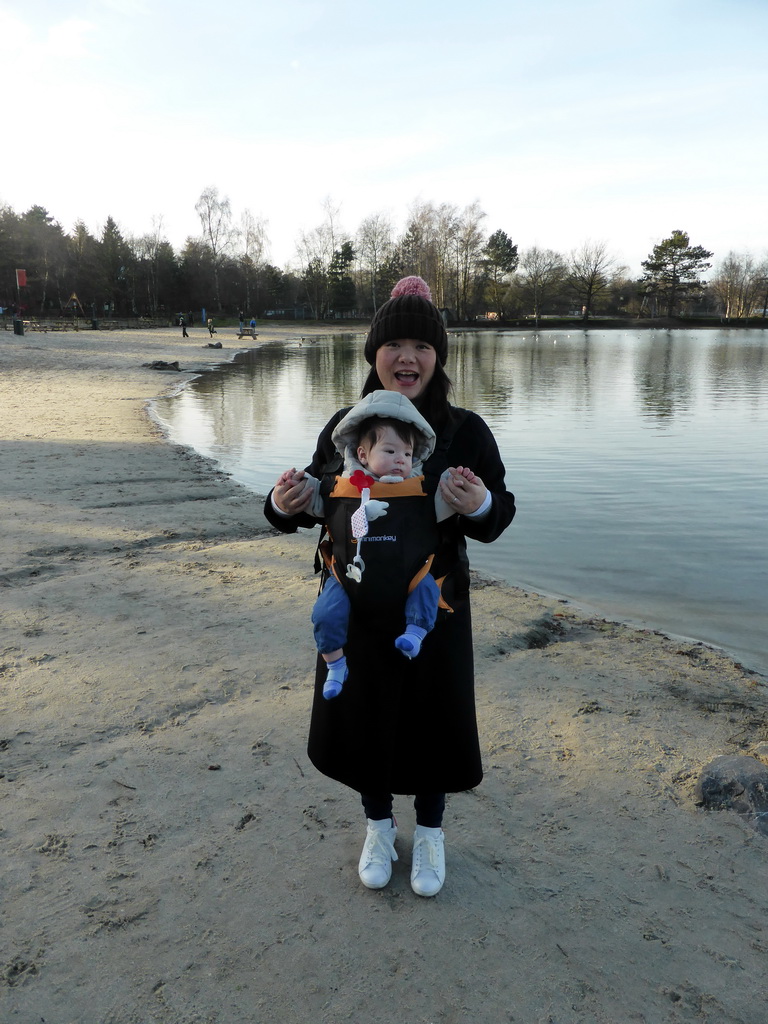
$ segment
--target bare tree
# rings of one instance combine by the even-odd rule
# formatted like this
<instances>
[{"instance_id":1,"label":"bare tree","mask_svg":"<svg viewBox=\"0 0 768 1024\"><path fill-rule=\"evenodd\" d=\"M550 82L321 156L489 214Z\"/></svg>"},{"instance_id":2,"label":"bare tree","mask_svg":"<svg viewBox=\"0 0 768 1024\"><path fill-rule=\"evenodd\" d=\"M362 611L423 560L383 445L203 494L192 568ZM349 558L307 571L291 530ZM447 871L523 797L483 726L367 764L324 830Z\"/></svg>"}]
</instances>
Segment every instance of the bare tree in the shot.
<instances>
[{"instance_id":1,"label":"bare tree","mask_svg":"<svg viewBox=\"0 0 768 1024\"><path fill-rule=\"evenodd\" d=\"M457 207L446 202L437 207L430 205L424 209L429 211L429 234L431 249L434 285L433 286L433 300L440 308L457 304L458 259L458 234L460 226L460 215Z\"/></svg>"},{"instance_id":2,"label":"bare tree","mask_svg":"<svg viewBox=\"0 0 768 1024\"><path fill-rule=\"evenodd\" d=\"M164 242L163 233L163 215L154 215L152 219L152 231L138 237L129 236L127 240L133 257L134 268L132 303L134 311L137 311L138 297L137 287L141 287L142 292L146 294L145 308L153 313L157 312L158 302L158 271L159 255Z\"/></svg>"},{"instance_id":3,"label":"bare tree","mask_svg":"<svg viewBox=\"0 0 768 1024\"><path fill-rule=\"evenodd\" d=\"M334 264L334 257L341 252L342 246L350 240L341 230L338 223L340 208L328 197L322 202L326 217L324 222L307 233L302 233L297 244L297 254L301 268L301 274L307 296L315 318L321 318L330 310L330 296L332 281L331 271Z\"/></svg>"},{"instance_id":4,"label":"bare tree","mask_svg":"<svg viewBox=\"0 0 768 1024\"><path fill-rule=\"evenodd\" d=\"M211 186L203 190L195 207L201 223L203 242L210 251L214 278L214 297L219 313L222 309L220 290L219 272L226 256L231 250L235 235L231 222L232 216L229 198L219 198L218 189Z\"/></svg>"},{"instance_id":5,"label":"bare tree","mask_svg":"<svg viewBox=\"0 0 768 1024\"><path fill-rule=\"evenodd\" d=\"M531 308L537 325L539 321L544 305L555 295L562 284L566 274L566 263L561 254L551 249L541 249L536 245L524 251L521 258L515 288L522 300Z\"/></svg>"},{"instance_id":6,"label":"bare tree","mask_svg":"<svg viewBox=\"0 0 768 1024\"><path fill-rule=\"evenodd\" d=\"M378 213L368 217L361 223L357 233L357 251L360 259L362 273L368 277L368 284L365 294L369 294L373 310L378 309L378 287L381 270L391 256L393 248L393 230L391 222L384 214Z\"/></svg>"},{"instance_id":7,"label":"bare tree","mask_svg":"<svg viewBox=\"0 0 768 1024\"><path fill-rule=\"evenodd\" d=\"M419 275L426 281L430 288L433 300L438 306L448 306L455 301L455 285L457 274L457 236L459 228L459 211L453 204L443 203L438 206L431 202L416 200L410 208L408 221L403 235L398 244L399 263L404 273Z\"/></svg>"},{"instance_id":8,"label":"bare tree","mask_svg":"<svg viewBox=\"0 0 768 1024\"><path fill-rule=\"evenodd\" d=\"M397 247L404 272L419 275L426 280L431 289L433 301L440 307L454 307L460 317L466 317L477 269L481 262L484 240L480 225L485 216L478 203L474 202L462 210L450 203L435 204L418 200L412 205L405 232Z\"/></svg>"},{"instance_id":9,"label":"bare tree","mask_svg":"<svg viewBox=\"0 0 768 1024\"><path fill-rule=\"evenodd\" d=\"M612 277L615 272L617 260L608 252L607 242L601 241L587 241L577 250L572 251L568 259L568 285L577 303L581 306L583 319L587 321L592 313L594 304L608 293Z\"/></svg>"},{"instance_id":10,"label":"bare tree","mask_svg":"<svg viewBox=\"0 0 768 1024\"><path fill-rule=\"evenodd\" d=\"M470 306L472 294L484 253L485 239L480 223L485 219L486 215L476 200L462 211L458 220L456 235L456 308L458 319L467 319L470 313Z\"/></svg>"},{"instance_id":11,"label":"bare tree","mask_svg":"<svg viewBox=\"0 0 768 1024\"><path fill-rule=\"evenodd\" d=\"M756 310L760 309L761 315L765 315L765 307L764 296L768 287L768 259L756 260L752 254L731 252L717 265L715 276L710 284L710 288L721 304L725 318L745 318L755 314Z\"/></svg>"},{"instance_id":12,"label":"bare tree","mask_svg":"<svg viewBox=\"0 0 768 1024\"><path fill-rule=\"evenodd\" d=\"M399 260L403 273L421 276L430 287L433 297L438 304L445 304L444 297L441 293L441 280L443 273L440 267L439 245L436 240L437 230L437 215L434 204L417 200L411 205L404 233L398 244ZM442 237L445 244L447 212L443 211Z\"/></svg>"},{"instance_id":13,"label":"bare tree","mask_svg":"<svg viewBox=\"0 0 768 1024\"><path fill-rule=\"evenodd\" d=\"M245 285L245 307L248 314L252 313L251 290L251 283L264 261L267 247L266 222L263 218L258 218L247 208L241 215L240 228L238 235L240 252L239 260L243 270Z\"/></svg>"}]
</instances>

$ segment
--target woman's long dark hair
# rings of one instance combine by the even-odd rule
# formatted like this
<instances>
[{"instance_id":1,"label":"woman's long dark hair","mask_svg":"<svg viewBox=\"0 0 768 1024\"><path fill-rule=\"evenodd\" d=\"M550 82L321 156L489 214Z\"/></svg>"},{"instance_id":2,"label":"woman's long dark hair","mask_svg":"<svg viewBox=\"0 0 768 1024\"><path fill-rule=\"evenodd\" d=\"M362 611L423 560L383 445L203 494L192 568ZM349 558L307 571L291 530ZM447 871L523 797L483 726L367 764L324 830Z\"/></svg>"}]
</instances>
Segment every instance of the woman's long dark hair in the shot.
<instances>
[{"instance_id":1,"label":"woman's long dark hair","mask_svg":"<svg viewBox=\"0 0 768 1024\"><path fill-rule=\"evenodd\" d=\"M452 383L441 363L436 360L434 372L432 377L423 393L414 403L422 415L437 433L448 418L450 406L449 397L452 387ZM371 368L361 391L361 398L376 390L384 390L374 364Z\"/></svg>"}]
</instances>

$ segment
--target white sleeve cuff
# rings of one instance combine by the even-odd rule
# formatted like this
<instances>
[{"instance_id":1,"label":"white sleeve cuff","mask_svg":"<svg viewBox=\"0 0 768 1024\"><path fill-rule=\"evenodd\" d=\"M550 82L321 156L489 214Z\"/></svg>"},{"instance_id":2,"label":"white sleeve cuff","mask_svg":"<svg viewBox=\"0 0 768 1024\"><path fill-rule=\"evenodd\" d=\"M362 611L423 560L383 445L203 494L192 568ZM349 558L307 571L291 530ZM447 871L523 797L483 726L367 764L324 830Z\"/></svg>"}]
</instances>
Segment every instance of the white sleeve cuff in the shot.
<instances>
[{"instance_id":1,"label":"white sleeve cuff","mask_svg":"<svg viewBox=\"0 0 768 1024\"><path fill-rule=\"evenodd\" d=\"M282 510L277 504L274 498L273 492L270 497L272 509L281 517L287 519L292 517L292 515Z\"/></svg>"},{"instance_id":2,"label":"white sleeve cuff","mask_svg":"<svg viewBox=\"0 0 768 1024\"><path fill-rule=\"evenodd\" d=\"M492 498L490 490L486 490L486 493L484 501L478 509L471 513L465 513L465 518L471 518L475 519L483 516L490 510L492 503Z\"/></svg>"}]
</instances>

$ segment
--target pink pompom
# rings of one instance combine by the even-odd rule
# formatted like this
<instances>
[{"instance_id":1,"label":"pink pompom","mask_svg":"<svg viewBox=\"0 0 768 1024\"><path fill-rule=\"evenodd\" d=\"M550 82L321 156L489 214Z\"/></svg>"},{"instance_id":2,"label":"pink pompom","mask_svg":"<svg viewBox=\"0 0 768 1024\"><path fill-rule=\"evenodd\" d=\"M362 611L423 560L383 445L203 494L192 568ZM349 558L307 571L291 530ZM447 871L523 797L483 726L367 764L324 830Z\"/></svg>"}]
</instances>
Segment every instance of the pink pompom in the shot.
<instances>
[{"instance_id":1,"label":"pink pompom","mask_svg":"<svg viewBox=\"0 0 768 1024\"><path fill-rule=\"evenodd\" d=\"M406 295L416 295L431 301L431 292L429 287L425 281L419 276L409 276L399 280L392 290L391 297L394 298Z\"/></svg>"}]
</instances>

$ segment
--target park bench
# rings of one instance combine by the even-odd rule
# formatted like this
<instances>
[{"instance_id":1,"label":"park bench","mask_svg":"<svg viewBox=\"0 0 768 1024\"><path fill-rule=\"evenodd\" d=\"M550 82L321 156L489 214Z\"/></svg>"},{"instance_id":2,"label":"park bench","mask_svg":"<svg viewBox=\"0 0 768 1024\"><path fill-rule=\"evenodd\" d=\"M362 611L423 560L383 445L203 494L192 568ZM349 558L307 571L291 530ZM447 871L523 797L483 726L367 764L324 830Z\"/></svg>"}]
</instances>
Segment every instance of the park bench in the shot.
<instances>
[{"instance_id":1,"label":"park bench","mask_svg":"<svg viewBox=\"0 0 768 1024\"><path fill-rule=\"evenodd\" d=\"M31 326L31 330L39 330L46 333L49 331L64 331L73 329L77 329L77 325L74 321L62 320L49 320L41 323L35 321Z\"/></svg>"},{"instance_id":2,"label":"park bench","mask_svg":"<svg viewBox=\"0 0 768 1024\"><path fill-rule=\"evenodd\" d=\"M238 341L244 337L249 337L255 340L258 336L258 332L252 328L242 328L238 334Z\"/></svg>"},{"instance_id":3,"label":"park bench","mask_svg":"<svg viewBox=\"0 0 768 1024\"><path fill-rule=\"evenodd\" d=\"M53 321L49 320L43 322L35 321L31 321L28 325L25 320L25 329L40 331L46 333L50 331L62 331L77 328L74 323L62 320Z\"/></svg>"}]
</instances>

